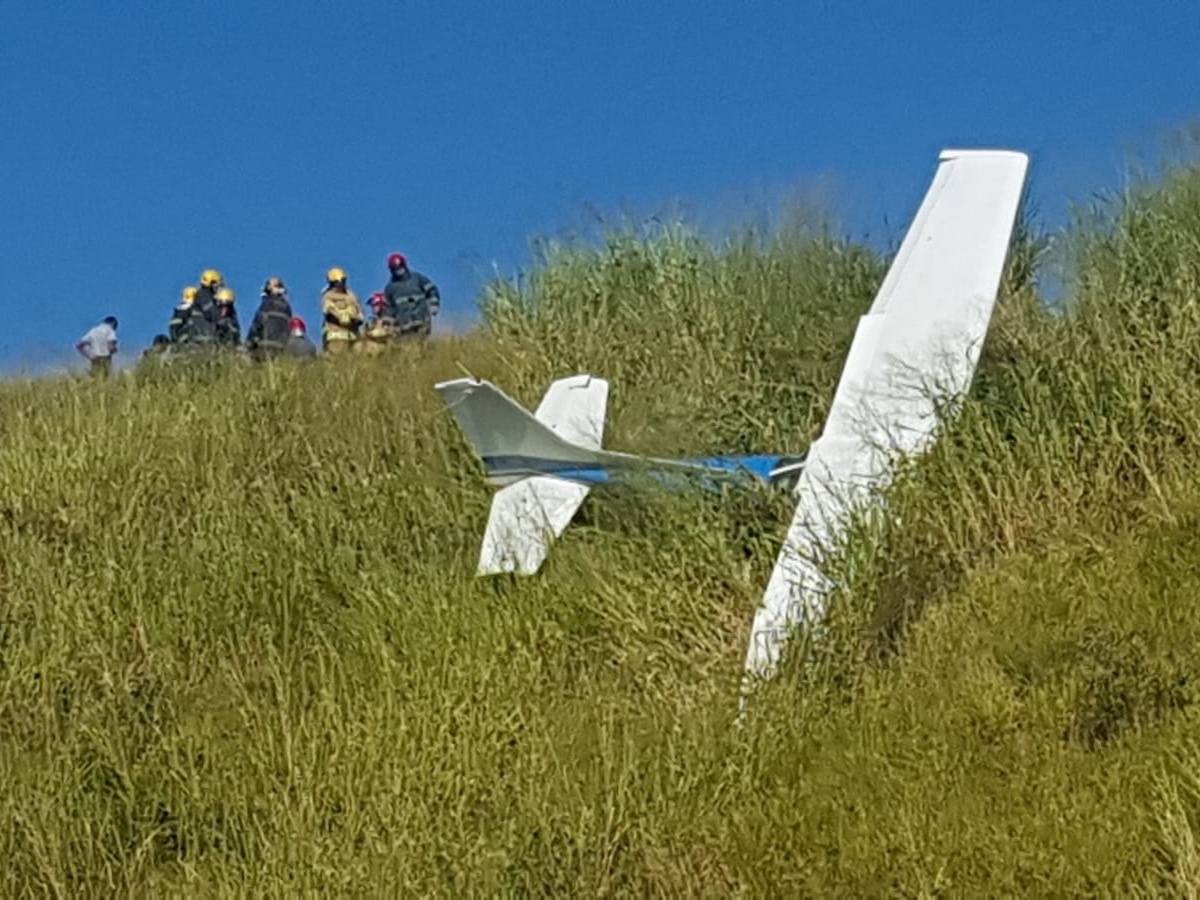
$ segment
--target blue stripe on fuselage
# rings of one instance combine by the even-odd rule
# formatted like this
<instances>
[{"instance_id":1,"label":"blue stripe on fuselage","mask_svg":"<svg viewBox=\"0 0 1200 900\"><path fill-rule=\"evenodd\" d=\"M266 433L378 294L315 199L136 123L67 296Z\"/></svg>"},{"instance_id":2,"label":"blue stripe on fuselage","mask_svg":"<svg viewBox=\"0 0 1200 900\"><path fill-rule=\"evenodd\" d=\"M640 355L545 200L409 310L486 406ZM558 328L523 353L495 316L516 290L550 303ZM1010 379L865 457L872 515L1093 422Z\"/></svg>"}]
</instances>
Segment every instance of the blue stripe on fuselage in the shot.
<instances>
[{"instance_id":1,"label":"blue stripe on fuselage","mask_svg":"<svg viewBox=\"0 0 1200 900\"><path fill-rule=\"evenodd\" d=\"M491 456L483 459L488 477L508 481L534 476L551 476L591 485L609 484L624 477L640 475L667 482L681 478L698 477L708 480L714 476L771 483L771 473L784 462L800 458L777 455L739 455L679 459L670 461L681 464L678 468L656 468L653 460L632 460L629 466L586 466L573 462L526 456Z\"/></svg>"}]
</instances>

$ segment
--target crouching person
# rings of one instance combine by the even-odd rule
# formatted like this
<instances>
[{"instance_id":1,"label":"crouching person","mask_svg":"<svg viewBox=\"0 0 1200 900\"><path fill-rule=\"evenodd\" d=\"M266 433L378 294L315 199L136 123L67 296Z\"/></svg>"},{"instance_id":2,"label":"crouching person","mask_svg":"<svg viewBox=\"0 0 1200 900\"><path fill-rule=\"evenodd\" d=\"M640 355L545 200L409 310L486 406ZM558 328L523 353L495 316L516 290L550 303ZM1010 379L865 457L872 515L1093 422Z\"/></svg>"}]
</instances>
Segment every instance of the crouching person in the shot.
<instances>
[{"instance_id":1,"label":"crouching person","mask_svg":"<svg viewBox=\"0 0 1200 900\"><path fill-rule=\"evenodd\" d=\"M315 344L308 338L306 324L302 318L294 317L291 321L290 333L284 352L287 357L299 359L314 359L318 354Z\"/></svg>"}]
</instances>

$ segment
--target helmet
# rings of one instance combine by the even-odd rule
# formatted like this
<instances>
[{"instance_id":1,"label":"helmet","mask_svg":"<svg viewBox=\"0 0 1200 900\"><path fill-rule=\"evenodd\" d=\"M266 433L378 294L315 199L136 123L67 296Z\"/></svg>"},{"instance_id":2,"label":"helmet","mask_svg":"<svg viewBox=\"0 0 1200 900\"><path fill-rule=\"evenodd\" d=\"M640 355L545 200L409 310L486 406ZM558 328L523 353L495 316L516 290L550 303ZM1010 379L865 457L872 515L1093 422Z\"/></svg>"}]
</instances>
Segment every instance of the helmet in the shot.
<instances>
[{"instance_id":1,"label":"helmet","mask_svg":"<svg viewBox=\"0 0 1200 900\"><path fill-rule=\"evenodd\" d=\"M306 332L306 325L303 319L299 317L293 317L290 322L290 329L293 334L302 334Z\"/></svg>"},{"instance_id":2,"label":"helmet","mask_svg":"<svg viewBox=\"0 0 1200 900\"><path fill-rule=\"evenodd\" d=\"M195 285L189 285L183 289L180 302L180 305L186 307L191 306L195 299L198 289Z\"/></svg>"},{"instance_id":3,"label":"helmet","mask_svg":"<svg viewBox=\"0 0 1200 900\"><path fill-rule=\"evenodd\" d=\"M201 285L214 288L224 284L224 279L220 272L214 269L207 269L202 273L201 280Z\"/></svg>"},{"instance_id":4,"label":"helmet","mask_svg":"<svg viewBox=\"0 0 1200 900\"><path fill-rule=\"evenodd\" d=\"M383 292L375 292L370 297L369 302L372 307L379 308L385 305L386 299Z\"/></svg>"},{"instance_id":5,"label":"helmet","mask_svg":"<svg viewBox=\"0 0 1200 900\"><path fill-rule=\"evenodd\" d=\"M407 266L407 260L404 254L397 252L390 254L387 262L389 270L395 271L395 270L403 268Z\"/></svg>"},{"instance_id":6,"label":"helmet","mask_svg":"<svg viewBox=\"0 0 1200 900\"><path fill-rule=\"evenodd\" d=\"M222 287L215 293L215 299L218 304L233 304L237 298L234 291L227 287Z\"/></svg>"},{"instance_id":7,"label":"helmet","mask_svg":"<svg viewBox=\"0 0 1200 900\"><path fill-rule=\"evenodd\" d=\"M328 270L326 277L328 283L332 284L346 281L348 276L345 270L339 267L333 267Z\"/></svg>"}]
</instances>

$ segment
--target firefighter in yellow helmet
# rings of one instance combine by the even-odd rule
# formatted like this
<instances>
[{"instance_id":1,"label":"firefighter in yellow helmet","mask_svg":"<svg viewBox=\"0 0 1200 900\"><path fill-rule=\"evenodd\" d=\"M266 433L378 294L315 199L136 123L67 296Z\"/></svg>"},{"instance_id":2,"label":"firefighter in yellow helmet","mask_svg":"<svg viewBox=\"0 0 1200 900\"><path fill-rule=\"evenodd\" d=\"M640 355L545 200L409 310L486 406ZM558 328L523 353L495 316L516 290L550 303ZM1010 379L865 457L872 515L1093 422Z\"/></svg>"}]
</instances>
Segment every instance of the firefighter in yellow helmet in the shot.
<instances>
[{"instance_id":1,"label":"firefighter in yellow helmet","mask_svg":"<svg viewBox=\"0 0 1200 900\"><path fill-rule=\"evenodd\" d=\"M348 353L356 349L364 321L364 313L359 299L349 287L347 273L338 266L327 270L327 285L321 297L321 303L324 321L322 333L324 352L334 355Z\"/></svg>"},{"instance_id":2,"label":"firefighter in yellow helmet","mask_svg":"<svg viewBox=\"0 0 1200 900\"><path fill-rule=\"evenodd\" d=\"M224 279L220 272L214 269L207 269L201 274L200 284L190 308L184 333L185 342L196 347L210 347L216 343L217 339L219 312L216 295L219 290L224 287Z\"/></svg>"},{"instance_id":3,"label":"firefighter in yellow helmet","mask_svg":"<svg viewBox=\"0 0 1200 900\"><path fill-rule=\"evenodd\" d=\"M174 344L180 343L186 331L187 321L196 297L198 286L190 285L183 289L180 299L174 309L168 327L168 337L170 342Z\"/></svg>"},{"instance_id":4,"label":"firefighter in yellow helmet","mask_svg":"<svg viewBox=\"0 0 1200 900\"><path fill-rule=\"evenodd\" d=\"M235 307L236 295L232 289L226 286L221 286L217 291L215 295L217 313L216 324L216 335L218 345L225 348L234 349L240 345L241 341L240 325Z\"/></svg>"}]
</instances>

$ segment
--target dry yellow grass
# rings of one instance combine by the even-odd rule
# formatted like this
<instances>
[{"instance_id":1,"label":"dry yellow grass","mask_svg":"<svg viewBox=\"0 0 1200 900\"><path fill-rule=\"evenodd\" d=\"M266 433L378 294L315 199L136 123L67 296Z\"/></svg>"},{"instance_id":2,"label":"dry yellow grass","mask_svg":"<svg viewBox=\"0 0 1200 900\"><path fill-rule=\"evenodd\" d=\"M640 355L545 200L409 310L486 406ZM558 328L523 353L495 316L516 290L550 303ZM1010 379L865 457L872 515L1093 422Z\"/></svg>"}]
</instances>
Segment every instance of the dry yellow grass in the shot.
<instances>
[{"instance_id":1,"label":"dry yellow grass","mask_svg":"<svg viewBox=\"0 0 1200 900\"><path fill-rule=\"evenodd\" d=\"M676 895L1194 893L1197 885L1196 644L1200 636L1197 454L1200 420L1200 176L1184 170L1117 211L1111 224L1077 229L1076 278L1063 316L1042 313L1033 288L1033 240L1021 240L976 390L947 439L897 483L891 502L906 527L859 534L838 564L845 577L826 644L794 656L741 730L731 728L746 632L789 512L789 499L620 493L592 498L537 579L478 581L472 575L489 496L472 457L430 386L467 368L532 403L552 378L585 368L613 379L611 446L653 453L800 449L817 432L857 316L869 304L885 265L867 250L809 231L717 249L682 232L616 237L600 251L553 249L523 289L493 284L483 302L488 328L392 358L344 365L156 373L110 382L11 383L0 390L0 838L4 892L60 895L357 893L466 895L528 893Z\"/></svg>"}]
</instances>

